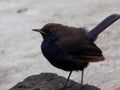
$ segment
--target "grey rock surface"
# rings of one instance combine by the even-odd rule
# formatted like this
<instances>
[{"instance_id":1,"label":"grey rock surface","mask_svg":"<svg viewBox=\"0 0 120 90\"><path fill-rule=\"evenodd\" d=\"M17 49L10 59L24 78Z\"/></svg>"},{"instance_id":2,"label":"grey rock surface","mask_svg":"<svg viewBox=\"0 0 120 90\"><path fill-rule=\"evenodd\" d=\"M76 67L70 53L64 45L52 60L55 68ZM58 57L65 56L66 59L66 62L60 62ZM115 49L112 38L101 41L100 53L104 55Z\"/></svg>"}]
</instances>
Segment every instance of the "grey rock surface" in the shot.
<instances>
[{"instance_id":1,"label":"grey rock surface","mask_svg":"<svg viewBox=\"0 0 120 90\"><path fill-rule=\"evenodd\" d=\"M10 89L8 90L101 90L100 88L90 85L84 85L82 86L78 83L71 80L69 82L66 88L62 89L62 87L63 87L66 80L64 77L60 76L56 75L58 74L50 73L42 73L38 75L33 75L28 77L25 79L24 80L24 81L18 83Z\"/></svg>"}]
</instances>

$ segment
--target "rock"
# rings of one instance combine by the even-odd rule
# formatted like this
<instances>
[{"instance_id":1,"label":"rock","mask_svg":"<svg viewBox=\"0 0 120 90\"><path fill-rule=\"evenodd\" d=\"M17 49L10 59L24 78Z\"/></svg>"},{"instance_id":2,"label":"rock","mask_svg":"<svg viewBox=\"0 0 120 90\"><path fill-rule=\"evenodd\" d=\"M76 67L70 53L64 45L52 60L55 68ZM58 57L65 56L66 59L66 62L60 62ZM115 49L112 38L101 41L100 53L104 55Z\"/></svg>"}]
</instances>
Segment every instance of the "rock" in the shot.
<instances>
[{"instance_id":1,"label":"rock","mask_svg":"<svg viewBox=\"0 0 120 90\"><path fill-rule=\"evenodd\" d=\"M56 75L58 74L50 73L42 73L38 75L29 76L28 78L24 79L24 81L20 82L16 85L10 89L8 90L102 90L94 86L90 85L84 85L82 86L78 83L71 80L69 82L66 88L64 89L61 88L63 87L66 80L64 77L60 76Z\"/></svg>"}]
</instances>

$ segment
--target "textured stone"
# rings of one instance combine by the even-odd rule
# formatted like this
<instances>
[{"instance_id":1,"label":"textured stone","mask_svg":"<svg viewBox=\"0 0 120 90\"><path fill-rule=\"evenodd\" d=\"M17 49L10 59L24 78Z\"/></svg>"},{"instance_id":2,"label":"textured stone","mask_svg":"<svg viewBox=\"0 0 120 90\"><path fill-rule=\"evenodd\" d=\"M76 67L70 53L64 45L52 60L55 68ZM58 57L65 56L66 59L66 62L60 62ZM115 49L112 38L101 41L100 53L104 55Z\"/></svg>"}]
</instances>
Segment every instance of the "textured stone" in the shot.
<instances>
[{"instance_id":1,"label":"textured stone","mask_svg":"<svg viewBox=\"0 0 120 90\"><path fill-rule=\"evenodd\" d=\"M69 82L66 88L64 89L61 88L63 87L66 80L65 78L57 75L58 74L50 73L42 73L38 75L34 75L27 77L29 78L24 79L24 81L20 82L10 89L8 90L102 90L94 86L90 85L84 85L82 86L78 83L71 80Z\"/></svg>"}]
</instances>

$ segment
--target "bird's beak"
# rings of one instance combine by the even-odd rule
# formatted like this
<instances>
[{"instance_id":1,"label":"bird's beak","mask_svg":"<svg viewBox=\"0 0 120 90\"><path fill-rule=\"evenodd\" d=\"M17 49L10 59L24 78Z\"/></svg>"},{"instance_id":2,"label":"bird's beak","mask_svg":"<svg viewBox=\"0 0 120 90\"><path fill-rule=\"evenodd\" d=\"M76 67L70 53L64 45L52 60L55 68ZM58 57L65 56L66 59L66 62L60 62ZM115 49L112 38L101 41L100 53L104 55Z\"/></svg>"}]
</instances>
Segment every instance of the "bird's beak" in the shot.
<instances>
[{"instance_id":1,"label":"bird's beak","mask_svg":"<svg viewBox=\"0 0 120 90\"><path fill-rule=\"evenodd\" d=\"M32 31L38 32L42 34L47 34L45 32L40 29L32 29Z\"/></svg>"},{"instance_id":2,"label":"bird's beak","mask_svg":"<svg viewBox=\"0 0 120 90\"><path fill-rule=\"evenodd\" d=\"M40 32L42 30L40 29L32 29L32 31Z\"/></svg>"}]
</instances>

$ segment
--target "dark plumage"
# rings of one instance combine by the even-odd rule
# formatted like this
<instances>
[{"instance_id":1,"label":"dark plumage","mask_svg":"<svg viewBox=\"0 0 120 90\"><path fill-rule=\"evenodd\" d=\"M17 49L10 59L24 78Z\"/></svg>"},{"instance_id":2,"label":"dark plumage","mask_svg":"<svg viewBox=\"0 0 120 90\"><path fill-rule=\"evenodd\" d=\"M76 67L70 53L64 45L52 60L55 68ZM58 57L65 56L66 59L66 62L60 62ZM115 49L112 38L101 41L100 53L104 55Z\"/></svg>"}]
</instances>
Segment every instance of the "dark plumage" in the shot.
<instances>
[{"instance_id":1,"label":"dark plumage","mask_svg":"<svg viewBox=\"0 0 120 90\"><path fill-rule=\"evenodd\" d=\"M87 67L89 62L95 62L102 61L104 60L104 56L102 55L102 51L98 48L94 42L99 34L100 33L106 28L118 19L120 18L120 15L116 14L114 14L108 17L97 26L89 32L88 33L85 29L81 28L70 27L59 24L51 23L47 24L41 29L33 29L33 31L36 31L41 33L43 38L43 41L41 47L43 54L48 60L52 65L58 68L62 69L66 71L70 71L70 73L64 87L66 86L70 76L73 70L80 70L82 71L81 84L83 84L83 74L84 68L86 68Z\"/></svg>"}]
</instances>

